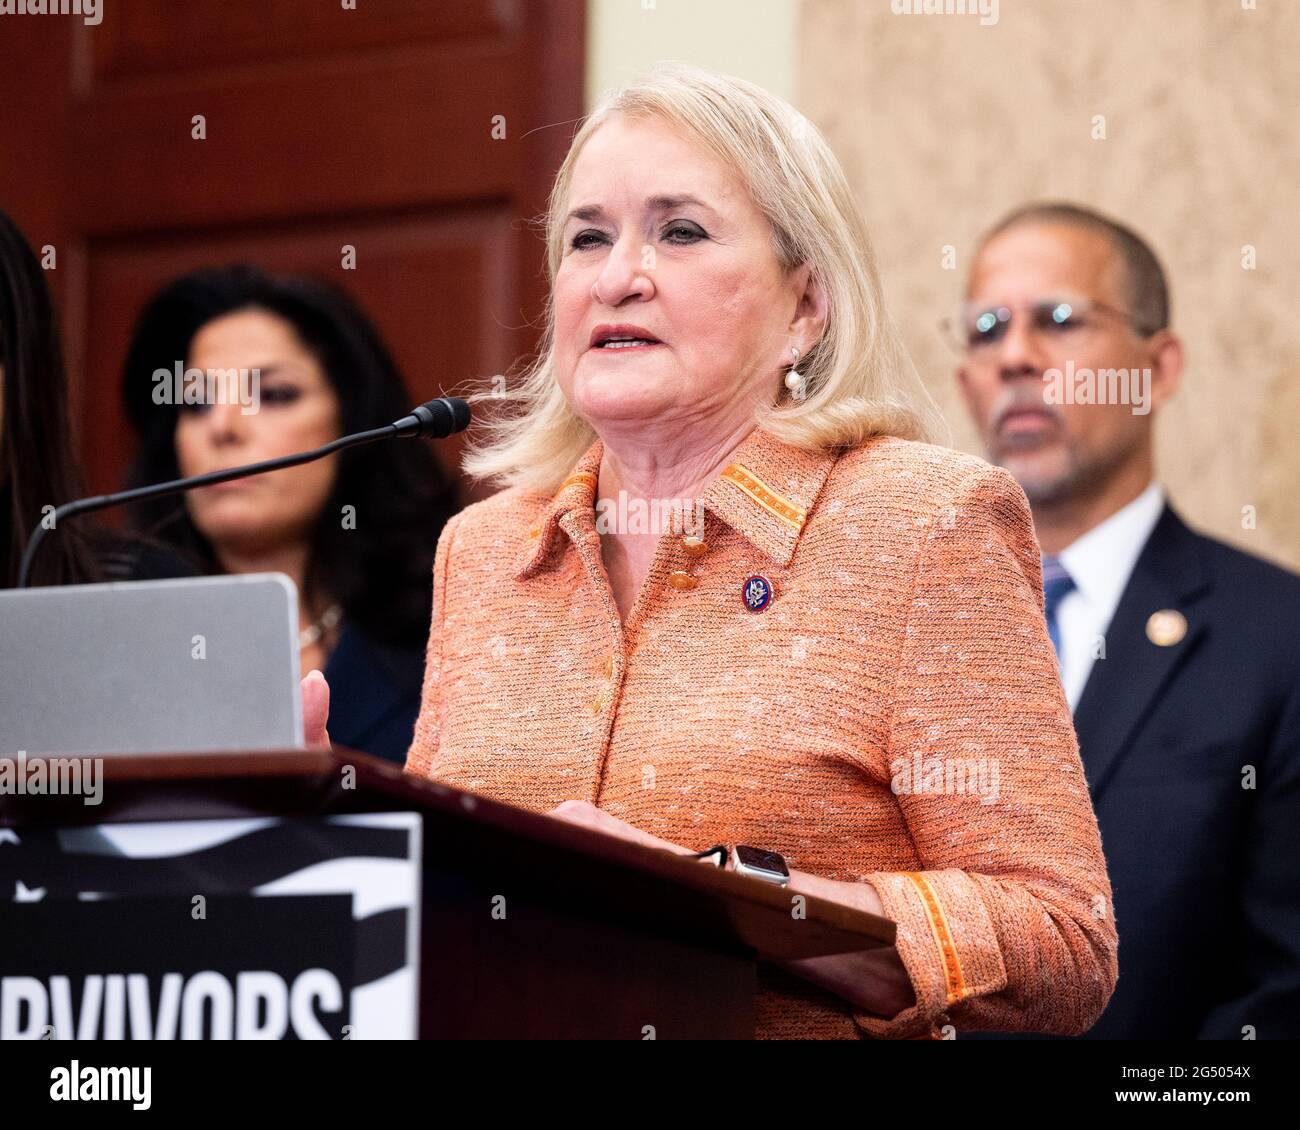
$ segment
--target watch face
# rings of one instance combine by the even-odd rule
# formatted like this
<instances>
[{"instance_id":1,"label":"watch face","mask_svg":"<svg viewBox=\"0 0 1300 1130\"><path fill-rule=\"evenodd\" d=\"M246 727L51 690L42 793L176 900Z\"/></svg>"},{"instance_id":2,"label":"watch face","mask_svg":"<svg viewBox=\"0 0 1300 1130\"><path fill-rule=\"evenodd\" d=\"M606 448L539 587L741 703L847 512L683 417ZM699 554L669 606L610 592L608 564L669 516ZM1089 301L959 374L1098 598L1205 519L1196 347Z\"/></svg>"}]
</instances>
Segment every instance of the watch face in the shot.
<instances>
[{"instance_id":1,"label":"watch face","mask_svg":"<svg viewBox=\"0 0 1300 1130\"><path fill-rule=\"evenodd\" d=\"M781 875L788 876L789 872L783 857L778 853L755 848L743 845L737 845L736 850L737 859L740 865Z\"/></svg>"}]
</instances>

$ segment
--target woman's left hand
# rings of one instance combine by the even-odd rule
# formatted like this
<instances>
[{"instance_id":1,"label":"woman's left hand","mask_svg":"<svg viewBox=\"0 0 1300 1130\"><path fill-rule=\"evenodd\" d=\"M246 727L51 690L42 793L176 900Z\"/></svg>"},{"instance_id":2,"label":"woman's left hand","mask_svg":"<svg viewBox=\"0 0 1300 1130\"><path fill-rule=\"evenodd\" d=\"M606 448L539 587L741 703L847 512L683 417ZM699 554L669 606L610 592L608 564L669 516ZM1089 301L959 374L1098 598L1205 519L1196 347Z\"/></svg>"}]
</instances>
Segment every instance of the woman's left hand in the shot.
<instances>
[{"instance_id":1,"label":"woman's left hand","mask_svg":"<svg viewBox=\"0 0 1300 1130\"><path fill-rule=\"evenodd\" d=\"M549 812L549 816L592 829L615 837L677 854L692 854L690 850L645 832L609 814L589 802L580 800L567 800Z\"/></svg>"},{"instance_id":2,"label":"woman's left hand","mask_svg":"<svg viewBox=\"0 0 1300 1130\"><path fill-rule=\"evenodd\" d=\"M858 1008L886 1019L894 1016L917 1001L909 977L895 946L856 953L776 963L785 969L849 1000ZM653 836L584 801L569 799L550 811L548 815L629 841L683 855L694 854L692 850ZM807 895L874 914L884 914L881 899L871 883L834 881L792 870L786 892L792 895Z\"/></svg>"}]
</instances>

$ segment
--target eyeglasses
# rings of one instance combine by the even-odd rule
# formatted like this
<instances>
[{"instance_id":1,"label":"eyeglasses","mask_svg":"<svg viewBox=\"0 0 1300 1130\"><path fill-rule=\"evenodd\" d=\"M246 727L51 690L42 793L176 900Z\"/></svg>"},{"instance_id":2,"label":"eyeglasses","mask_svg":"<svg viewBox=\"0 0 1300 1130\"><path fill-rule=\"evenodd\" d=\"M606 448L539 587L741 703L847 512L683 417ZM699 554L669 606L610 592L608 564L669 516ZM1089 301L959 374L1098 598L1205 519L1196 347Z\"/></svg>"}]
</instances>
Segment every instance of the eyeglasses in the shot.
<instances>
[{"instance_id":1,"label":"eyeglasses","mask_svg":"<svg viewBox=\"0 0 1300 1130\"><path fill-rule=\"evenodd\" d=\"M1093 299L1073 298L1050 298L1013 306L966 303L956 318L946 318L941 323L945 338L962 355L985 355L1002 340L1015 317L1027 312L1030 332L1042 339L1053 340L1063 343L1076 343L1107 321L1118 321L1131 327L1141 336L1146 337L1157 331L1140 324L1133 314Z\"/></svg>"}]
</instances>

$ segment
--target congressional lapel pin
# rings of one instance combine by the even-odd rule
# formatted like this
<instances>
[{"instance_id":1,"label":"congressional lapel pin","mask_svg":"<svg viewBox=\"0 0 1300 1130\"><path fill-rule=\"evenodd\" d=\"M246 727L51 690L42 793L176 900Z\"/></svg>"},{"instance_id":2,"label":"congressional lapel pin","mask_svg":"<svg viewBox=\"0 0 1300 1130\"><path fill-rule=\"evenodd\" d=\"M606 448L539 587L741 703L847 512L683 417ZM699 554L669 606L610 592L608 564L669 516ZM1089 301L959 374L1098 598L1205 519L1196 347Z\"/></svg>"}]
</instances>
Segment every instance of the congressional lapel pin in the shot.
<instances>
[{"instance_id":1,"label":"congressional lapel pin","mask_svg":"<svg viewBox=\"0 0 1300 1130\"><path fill-rule=\"evenodd\" d=\"M1178 610L1164 609L1151 614L1146 623L1146 635L1153 644L1160 647L1169 647L1177 644L1185 637L1188 626L1186 618Z\"/></svg>"},{"instance_id":2,"label":"congressional lapel pin","mask_svg":"<svg viewBox=\"0 0 1300 1130\"><path fill-rule=\"evenodd\" d=\"M742 588L742 597L745 607L749 612L754 613L765 611L774 599L775 589L772 581L766 575L756 574L748 577L744 582Z\"/></svg>"}]
</instances>

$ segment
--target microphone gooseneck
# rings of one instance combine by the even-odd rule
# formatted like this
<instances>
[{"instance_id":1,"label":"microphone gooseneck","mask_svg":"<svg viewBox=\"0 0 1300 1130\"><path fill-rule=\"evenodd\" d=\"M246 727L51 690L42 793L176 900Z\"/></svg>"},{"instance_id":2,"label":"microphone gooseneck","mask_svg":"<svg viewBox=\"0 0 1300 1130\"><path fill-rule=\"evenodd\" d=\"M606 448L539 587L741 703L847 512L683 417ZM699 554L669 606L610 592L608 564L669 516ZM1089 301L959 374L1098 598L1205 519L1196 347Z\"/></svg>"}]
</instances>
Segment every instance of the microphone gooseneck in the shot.
<instances>
[{"instance_id":1,"label":"microphone gooseneck","mask_svg":"<svg viewBox=\"0 0 1300 1130\"><path fill-rule=\"evenodd\" d=\"M160 497L314 461L344 449L393 438L442 438L465 429L471 421L471 411L467 402L459 398L441 397L418 406L410 414L388 425L342 437L313 450L215 472L68 502L55 509L48 524L44 518L31 533L22 558L17 587L28 588L30 570L46 534L63 520L127 503Z\"/></svg>"}]
</instances>

